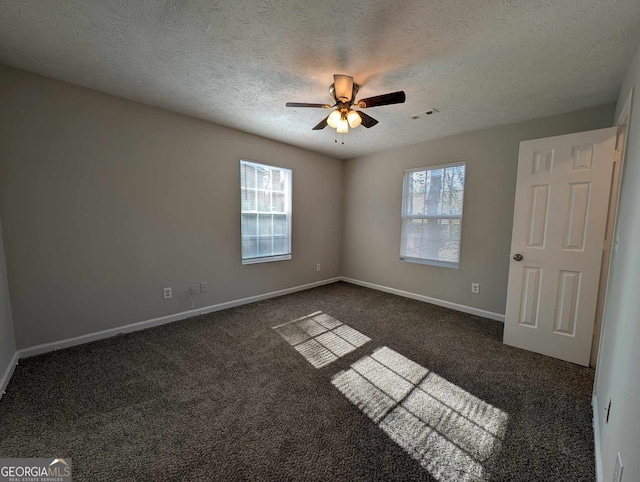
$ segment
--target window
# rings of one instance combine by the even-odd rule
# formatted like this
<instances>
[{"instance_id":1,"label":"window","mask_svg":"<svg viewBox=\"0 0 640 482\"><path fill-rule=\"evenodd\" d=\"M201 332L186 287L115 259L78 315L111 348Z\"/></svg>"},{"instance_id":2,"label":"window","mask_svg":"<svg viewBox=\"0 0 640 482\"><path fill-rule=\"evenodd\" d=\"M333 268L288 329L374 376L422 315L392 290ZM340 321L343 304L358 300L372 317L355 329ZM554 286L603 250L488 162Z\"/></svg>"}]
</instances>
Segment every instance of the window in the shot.
<instances>
[{"instance_id":1,"label":"window","mask_svg":"<svg viewBox=\"0 0 640 482\"><path fill-rule=\"evenodd\" d=\"M291 259L291 186L292 170L260 164L242 159L240 164L241 176L241 226L242 248L242 263L247 264Z\"/></svg>"},{"instance_id":2,"label":"window","mask_svg":"<svg viewBox=\"0 0 640 482\"><path fill-rule=\"evenodd\" d=\"M459 268L461 230L465 176L465 162L457 162L448 164L412 169L404 171L401 242L400 260L446 267Z\"/></svg>"}]
</instances>

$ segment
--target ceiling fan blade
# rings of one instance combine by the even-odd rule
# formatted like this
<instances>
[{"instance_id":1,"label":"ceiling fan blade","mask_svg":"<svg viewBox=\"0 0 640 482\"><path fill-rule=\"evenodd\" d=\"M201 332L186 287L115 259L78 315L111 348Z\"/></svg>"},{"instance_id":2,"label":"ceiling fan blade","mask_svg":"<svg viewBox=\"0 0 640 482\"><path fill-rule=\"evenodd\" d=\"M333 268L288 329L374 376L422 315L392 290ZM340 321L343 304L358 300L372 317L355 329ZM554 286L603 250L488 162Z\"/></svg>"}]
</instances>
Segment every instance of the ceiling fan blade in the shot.
<instances>
[{"instance_id":1,"label":"ceiling fan blade","mask_svg":"<svg viewBox=\"0 0 640 482\"><path fill-rule=\"evenodd\" d=\"M302 103L294 102L287 102L285 107L297 107L318 108L330 108L331 106L327 104Z\"/></svg>"},{"instance_id":2,"label":"ceiling fan blade","mask_svg":"<svg viewBox=\"0 0 640 482\"><path fill-rule=\"evenodd\" d=\"M363 112L358 112L362 120L362 125L367 128L371 128L380 122L370 116Z\"/></svg>"},{"instance_id":3,"label":"ceiling fan blade","mask_svg":"<svg viewBox=\"0 0 640 482\"><path fill-rule=\"evenodd\" d=\"M314 127L313 128L312 130L321 130L325 128L328 124L327 125L327 120L329 116L328 116L324 119Z\"/></svg>"},{"instance_id":4,"label":"ceiling fan blade","mask_svg":"<svg viewBox=\"0 0 640 482\"><path fill-rule=\"evenodd\" d=\"M361 108L366 108L387 105L393 104L404 103L406 99L405 91L399 91L391 93L375 96L364 99L359 100L357 105Z\"/></svg>"},{"instance_id":5,"label":"ceiling fan blade","mask_svg":"<svg viewBox=\"0 0 640 482\"><path fill-rule=\"evenodd\" d=\"M353 77L341 74L334 74L334 88L336 100L344 102L348 102L352 100L353 90Z\"/></svg>"}]
</instances>

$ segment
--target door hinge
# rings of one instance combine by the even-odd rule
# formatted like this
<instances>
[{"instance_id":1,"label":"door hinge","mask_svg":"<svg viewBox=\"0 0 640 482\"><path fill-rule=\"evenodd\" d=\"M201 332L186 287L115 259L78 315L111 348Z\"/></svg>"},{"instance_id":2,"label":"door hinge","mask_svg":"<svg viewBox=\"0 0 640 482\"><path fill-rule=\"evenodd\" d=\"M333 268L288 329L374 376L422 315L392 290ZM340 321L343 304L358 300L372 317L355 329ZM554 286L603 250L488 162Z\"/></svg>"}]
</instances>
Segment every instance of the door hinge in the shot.
<instances>
[{"instance_id":1,"label":"door hinge","mask_svg":"<svg viewBox=\"0 0 640 482\"><path fill-rule=\"evenodd\" d=\"M622 150L615 150L614 157L614 162L621 162L622 158Z\"/></svg>"}]
</instances>

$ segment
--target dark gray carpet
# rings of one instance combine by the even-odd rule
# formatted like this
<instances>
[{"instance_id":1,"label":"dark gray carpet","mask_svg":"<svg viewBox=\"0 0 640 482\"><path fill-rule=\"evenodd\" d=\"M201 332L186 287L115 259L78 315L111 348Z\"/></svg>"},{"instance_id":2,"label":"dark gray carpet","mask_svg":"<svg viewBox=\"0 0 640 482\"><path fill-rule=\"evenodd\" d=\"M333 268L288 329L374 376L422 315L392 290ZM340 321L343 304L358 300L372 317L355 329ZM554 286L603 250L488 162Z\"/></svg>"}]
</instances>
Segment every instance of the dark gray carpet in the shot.
<instances>
[{"instance_id":1,"label":"dark gray carpet","mask_svg":"<svg viewBox=\"0 0 640 482\"><path fill-rule=\"evenodd\" d=\"M423 428L421 433L400 432L356 405L363 392L347 395L340 392L352 364L361 367L376 348L384 346L416 363L416 386L427 372L486 407L506 415L498 445L479 462L484 471L481 480L508 481L587 481L595 479L590 398L594 374L592 370L503 345L501 323L344 283L330 285L39 356L21 361L0 404L0 457L72 457L75 481L152 480L263 480L274 481L435 480L474 480L469 474L446 472L451 455ZM318 370L272 327L320 310L372 339ZM422 398L400 398L397 407L402 410L412 403L430 417L425 393ZM418 438L428 445L411 454L402 449Z\"/></svg>"}]
</instances>

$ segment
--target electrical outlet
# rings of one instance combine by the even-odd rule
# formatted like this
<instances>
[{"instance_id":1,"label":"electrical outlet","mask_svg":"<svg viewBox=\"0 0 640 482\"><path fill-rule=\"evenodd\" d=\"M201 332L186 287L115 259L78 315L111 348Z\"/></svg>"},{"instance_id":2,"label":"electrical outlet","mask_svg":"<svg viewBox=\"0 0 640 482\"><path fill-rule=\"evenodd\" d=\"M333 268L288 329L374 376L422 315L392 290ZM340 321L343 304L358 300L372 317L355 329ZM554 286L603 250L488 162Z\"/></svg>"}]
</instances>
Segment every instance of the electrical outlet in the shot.
<instances>
[{"instance_id":1,"label":"electrical outlet","mask_svg":"<svg viewBox=\"0 0 640 482\"><path fill-rule=\"evenodd\" d=\"M170 287L165 287L167 288L163 288L163 299L171 299L172 297L172 288Z\"/></svg>"},{"instance_id":2,"label":"electrical outlet","mask_svg":"<svg viewBox=\"0 0 640 482\"><path fill-rule=\"evenodd\" d=\"M622 456L620 452L617 452L617 456L616 463L614 471L613 482L622 482L623 467Z\"/></svg>"},{"instance_id":3,"label":"electrical outlet","mask_svg":"<svg viewBox=\"0 0 640 482\"><path fill-rule=\"evenodd\" d=\"M203 293L207 292L207 282L201 282L200 285L200 292Z\"/></svg>"},{"instance_id":4,"label":"electrical outlet","mask_svg":"<svg viewBox=\"0 0 640 482\"><path fill-rule=\"evenodd\" d=\"M198 285L194 284L192 285L190 285L190 294L192 295L196 295L198 292Z\"/></svg>"},{"instance_id":5,"label":"electrical outlet","mask_svg":"<svg viewBox=\"0 0 640 482\"><path fill-rule=\"evenodd\" d=\"M321 269L321 265L319 262L317 265L317 271L320 271Z\"/></svg>"},{"instance_id":6,"label":"electrical outlet","mask_svg":"<svg viewBox=\"0 0 640 482\"><path fill-rule=\"evenodd\" d=\"M472 283L471 292L474 293L479 293L479 283Z\"/></svg>"}]
</instances>

